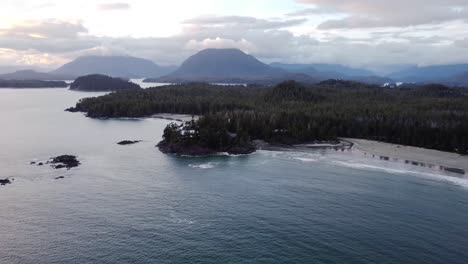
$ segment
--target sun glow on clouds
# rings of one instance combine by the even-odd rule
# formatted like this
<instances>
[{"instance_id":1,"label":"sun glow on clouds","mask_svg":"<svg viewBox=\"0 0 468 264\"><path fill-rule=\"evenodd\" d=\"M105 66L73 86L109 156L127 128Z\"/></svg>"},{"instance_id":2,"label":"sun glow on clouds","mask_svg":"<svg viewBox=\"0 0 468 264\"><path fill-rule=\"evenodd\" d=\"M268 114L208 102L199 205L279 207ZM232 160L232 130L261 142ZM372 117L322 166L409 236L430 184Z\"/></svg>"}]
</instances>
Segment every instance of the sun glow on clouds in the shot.
<instances>
[{"instance_id":1,"label":"sun glow on clouds","mask_svg":"<svg viewBox=\"0 0 468 264\"><path fill-rule=\"evenodd\" d=\"M354 0L347 1L337 0L199 0L195 1L179 0L59 0L0 0L0 65L23 63L28 64L59 64L83 55L96 54L137 56L153 60L161 64L178 64L196 51L206 48L239 48L265 61L273 61L311 63L315 62L340 63L358 66L363 65L411 63L418 64L468 62L467 42L468 24L465 18L468 11L468 2L460 0L396 0L392 1Z\"/></svg>"}]
</instances>

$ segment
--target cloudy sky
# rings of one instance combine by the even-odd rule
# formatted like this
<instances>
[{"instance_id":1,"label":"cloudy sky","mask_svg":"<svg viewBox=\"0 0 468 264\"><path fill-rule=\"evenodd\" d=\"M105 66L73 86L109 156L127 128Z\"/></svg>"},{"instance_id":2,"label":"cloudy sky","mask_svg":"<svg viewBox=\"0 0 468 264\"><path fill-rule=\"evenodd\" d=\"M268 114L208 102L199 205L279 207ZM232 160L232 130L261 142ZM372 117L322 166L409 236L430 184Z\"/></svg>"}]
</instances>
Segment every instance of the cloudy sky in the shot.
<instances>
[{"instance_id":1,"label":"cloudy sky","mask_svg":"<svg viewBox=\"0 0 468 264\"><path fill-rule=\"evenodd\" d=\"M181 63L185 58L201 49L212 47L235 47L256 56L264 62L315 63L340 63L353 66L368 67L397 64L417 64L422 65L468 63L468 0L245 0L115 0L0 0L0 66L21 66L51 68L83 55L93 54L108 55L128 55L147 58L164 65Z\"/></svg>"}]
</instances>

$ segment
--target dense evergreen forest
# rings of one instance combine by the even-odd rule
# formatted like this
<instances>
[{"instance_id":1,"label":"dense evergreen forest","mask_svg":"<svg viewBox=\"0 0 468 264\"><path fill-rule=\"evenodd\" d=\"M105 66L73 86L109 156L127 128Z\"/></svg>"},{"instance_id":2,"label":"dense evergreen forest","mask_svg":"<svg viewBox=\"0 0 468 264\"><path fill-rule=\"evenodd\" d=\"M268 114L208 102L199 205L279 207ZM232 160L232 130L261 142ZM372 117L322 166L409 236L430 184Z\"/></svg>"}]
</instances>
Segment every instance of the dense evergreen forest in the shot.
<instances>
[{"instance_id":1,"label":"dense evergreen forest","mask_svg":"<svg viewBox=\"0 0 468 264\"><path fill-rule=\"evenodd\" d=\"M112 91L131 90L140 89L140 86L136 84L120 78L114 78L109 76L97 74L88 75L79 77L70 85L70 90L91 91Z\"/></svg>"},{"instance_id":2,"label":"dense evergreen forest","mask_svg":"<svg viewBox=\"0 0 468 264\"><path fill-rule=\"evenodd\" d=\"M222 138L227 135L235 135L238 141L244 142L259 139L274 143L292 144L317 140L331 140L341 137L361 138L467 154L468 150L468 90L452 88L440 85L409 86L401 86L397 88L386 88L354 82L337 80L328 80L315 85L305 86L292 81L282 83L273 87L219 86L199 83L167 86L131 91L119 91L100 97L83 99L73 108L68 110L86 112L89 117L101 118L114 117L143 117L158 113L170 113L200 115L204 116L197 122L196 129L215 132L223 131ZM207 134L200 139L212 136L213 140L207 145L220 144L212 134ZM209 131L210 127L217 127Z\"/></svg>"}]
</instances>

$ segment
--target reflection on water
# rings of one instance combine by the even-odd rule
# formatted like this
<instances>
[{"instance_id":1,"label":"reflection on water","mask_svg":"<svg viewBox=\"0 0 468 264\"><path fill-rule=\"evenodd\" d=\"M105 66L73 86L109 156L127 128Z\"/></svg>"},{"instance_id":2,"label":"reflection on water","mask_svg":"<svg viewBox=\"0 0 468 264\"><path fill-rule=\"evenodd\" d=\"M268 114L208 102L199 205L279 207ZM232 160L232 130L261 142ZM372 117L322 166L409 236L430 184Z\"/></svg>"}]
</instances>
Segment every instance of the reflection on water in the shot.
<instances>
[{"instance_id":1,"label":"reflection on water","mask_svg":"<svg viewBox=\"0 0 468 264\"><path fill-rule=\"evenodd\" d=\"M252 155L235 157L221 156L198 158L181 158L161 154L155 147L168 121L159 119L135 119L99 120L86 118L82 114L63 112L80 98L103 94L74 92L63 89L19 90L1 89L0 94L0 120L1 124L0 151L0 178L16 178L12 185L0 186L0 263L349 263L466 263L468 238L468 192L462 179L435 173L428 168L377 159L371 161L362 154L347 151L319 150L311 152L260 151ZM83 165L70 171L28 164L32 160L43 160L62 154L76 154ZM115 143L126 139L143 141L135 145L121 146Z\"/></svg>"}]
</instances>

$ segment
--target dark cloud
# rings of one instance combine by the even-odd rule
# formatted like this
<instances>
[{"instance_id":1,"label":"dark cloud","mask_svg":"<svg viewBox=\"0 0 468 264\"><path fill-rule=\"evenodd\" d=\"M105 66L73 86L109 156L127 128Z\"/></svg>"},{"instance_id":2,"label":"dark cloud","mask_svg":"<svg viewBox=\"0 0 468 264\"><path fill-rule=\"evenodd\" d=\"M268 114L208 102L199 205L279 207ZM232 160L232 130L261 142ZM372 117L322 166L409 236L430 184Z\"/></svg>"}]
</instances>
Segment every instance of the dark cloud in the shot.
<instances>
[{"instance_id":1,"label":"dark cloud","mask_svg":"<svg viewBox=\"0 0 468 264\"><path fill-rule=\"evenodd\" d=\"M318 6L318 10L322 10L330 12L336 12L348 15L343 18L331 19L320 24L318 28L323 30L327 29L350 28L365 28L388 27L403 27L419 25L440 23L457 20L465 20L468 16L468 2L465 0L396 0L389 1L373 0L355 0L351 1L335 0L296 0L301 3L312 4Z\"/></svg>"}]
</instances>

